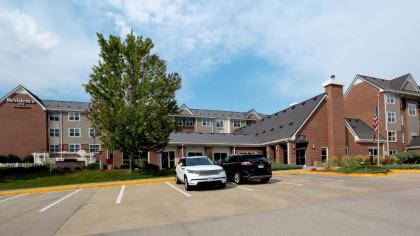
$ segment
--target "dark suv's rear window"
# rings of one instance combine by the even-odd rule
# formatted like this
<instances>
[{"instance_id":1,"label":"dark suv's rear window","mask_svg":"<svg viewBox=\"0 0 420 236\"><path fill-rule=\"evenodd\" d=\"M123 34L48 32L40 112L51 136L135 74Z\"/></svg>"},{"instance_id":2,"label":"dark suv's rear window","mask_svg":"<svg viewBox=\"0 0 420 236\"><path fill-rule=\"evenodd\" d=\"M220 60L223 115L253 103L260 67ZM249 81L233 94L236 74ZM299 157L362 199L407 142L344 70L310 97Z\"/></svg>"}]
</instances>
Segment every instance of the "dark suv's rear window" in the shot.
<instances>
[{"instance_id":1,"label":"dark suv's rear window","mask_svg":"<svg viewBox=\"0 0 420 236\"><path fill-rule=\"evenodd\" d=\"M254 162L267 161L267 159L262 155L247 155L245 156L241 156L241 161Z\"/></svg>"}]
</instances>

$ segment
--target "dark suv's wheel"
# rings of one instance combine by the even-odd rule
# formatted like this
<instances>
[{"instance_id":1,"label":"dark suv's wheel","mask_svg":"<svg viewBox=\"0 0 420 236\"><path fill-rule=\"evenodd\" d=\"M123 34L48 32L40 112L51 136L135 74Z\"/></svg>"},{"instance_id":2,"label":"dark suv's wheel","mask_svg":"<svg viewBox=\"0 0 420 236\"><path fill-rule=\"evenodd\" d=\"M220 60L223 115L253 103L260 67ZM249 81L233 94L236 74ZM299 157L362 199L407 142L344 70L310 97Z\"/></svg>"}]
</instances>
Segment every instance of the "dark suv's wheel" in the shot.
<instances>
[{"instance_id":1,"label":"dark suv's wheel","mask_svg":"<svg viewBox=\"0 0 420 236\"><path fill-rule=\"evenodd\" d=\"M242 177L239 171L235 173L233 179L235 183L239 185L240 184L242 184L243 180L242 181Z\"/></svg>"},{"instance_id":2,"label":"dark suv's wheel","mask_svg":"<svg viewBox=\"0 0 420 236\"><path fill-rule=\"evenodd\" d=\"M187 177L185 175L184 180L184 184L186 191L190 191L191 189L191 187L188 183Z\"/></svg>"},{"instance_id":3,"label":"dark suv's wheel","mask_svg":"<svg viewBox=\"0 0 420 236\"><path fill-rule=\"evenodd\" d=\"M259 181L262 183L269 183L267 182L271 179L269 178L264 178Z\"/></svg>"}]
</instances>

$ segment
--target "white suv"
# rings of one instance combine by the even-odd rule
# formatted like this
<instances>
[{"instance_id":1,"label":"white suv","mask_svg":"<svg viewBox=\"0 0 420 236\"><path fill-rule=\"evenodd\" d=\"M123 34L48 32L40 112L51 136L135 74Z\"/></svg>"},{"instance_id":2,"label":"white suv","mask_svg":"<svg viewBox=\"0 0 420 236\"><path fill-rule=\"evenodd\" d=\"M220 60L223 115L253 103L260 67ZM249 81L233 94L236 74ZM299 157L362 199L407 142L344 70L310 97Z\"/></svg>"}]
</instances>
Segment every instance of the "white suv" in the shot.
<instances>
[{"instance_id":1,"label":"white suv","mask_svg":"<svg viewBox=\"0 0 420 236\"><path fill-rule=\"evenodd\" d=\"M196 186L200 184L209 183L217 184L222 188L226 187L226 174L223 168L215 164L206 156L197 156L193 157L186 157L180 159L176 167L176 183L179 184L184 183L186 191L190 191L192 186Z\"/></svg>"}]
</instances>

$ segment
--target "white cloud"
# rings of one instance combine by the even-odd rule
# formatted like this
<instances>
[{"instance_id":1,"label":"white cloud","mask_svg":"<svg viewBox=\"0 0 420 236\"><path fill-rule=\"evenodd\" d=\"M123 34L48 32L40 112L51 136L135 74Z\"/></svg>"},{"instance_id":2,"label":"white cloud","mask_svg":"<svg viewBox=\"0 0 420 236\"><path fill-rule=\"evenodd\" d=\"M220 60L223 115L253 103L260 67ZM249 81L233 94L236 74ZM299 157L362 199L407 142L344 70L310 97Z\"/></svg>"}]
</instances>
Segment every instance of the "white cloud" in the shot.
<instances>
[{"instance_id":1,"label":"white cloud","mask_svg":"<svg viewBox=\"0 0 420 236\"><path fill-rule=\"evenodd\" d=\"M258 56L273 64L285 69L283 73L271 81L284 96L296 96L296 92L291 88L299 86L301 96L307 96L321 89L321 82L333 74L348 84L357 73L391 78L409 72L420 77L420 68L417 57L420 53L418 43L420 39L420 15L416 13L420 6L417 1L319 1L315 2L307 1L198 1L123 1L109 1L118 13L140 32L153 38L160 54L187 75L187 84L190 77L196 77L220 64L229 62L242 55Z\"/></svg>"}]
</instances>

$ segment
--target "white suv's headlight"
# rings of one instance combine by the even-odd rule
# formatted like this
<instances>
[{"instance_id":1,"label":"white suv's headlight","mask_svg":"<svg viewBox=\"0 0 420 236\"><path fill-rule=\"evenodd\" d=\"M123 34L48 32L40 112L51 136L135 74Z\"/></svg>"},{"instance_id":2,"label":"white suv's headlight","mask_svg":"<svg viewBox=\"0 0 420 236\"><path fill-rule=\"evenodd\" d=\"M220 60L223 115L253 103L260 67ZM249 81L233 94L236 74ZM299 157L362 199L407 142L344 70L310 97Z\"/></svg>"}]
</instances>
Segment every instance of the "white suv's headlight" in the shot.
<instances>
[{"instance_id":1,"label":"white suv's headlight","mask_svg":"<svg viewBox=\"0 0 420 236\"><path fill-rule=\"evenodd\" d=\"M200 172L196 170L187 170L188 173L197 174L201 173Z\"/></svg>"}]
</instances>

